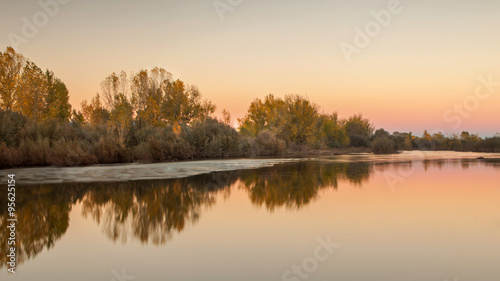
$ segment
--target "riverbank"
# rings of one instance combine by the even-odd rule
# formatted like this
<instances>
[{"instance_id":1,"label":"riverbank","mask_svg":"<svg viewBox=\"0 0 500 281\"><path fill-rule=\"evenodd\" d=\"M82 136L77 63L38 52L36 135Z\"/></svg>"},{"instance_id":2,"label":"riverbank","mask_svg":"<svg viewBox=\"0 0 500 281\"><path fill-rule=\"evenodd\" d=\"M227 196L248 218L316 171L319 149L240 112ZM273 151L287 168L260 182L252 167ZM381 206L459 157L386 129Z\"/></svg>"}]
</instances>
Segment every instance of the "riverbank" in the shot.
<instances>
[{"instance_id":1,"label":"riverbank","mask_svg":"<svg viewBox=\"0 0 500 281\"><path fill-rule=\"evenodd\" d=\"M255 159L229 159L188 161L153 163L136 163L101 165L78 167L45 167L15 168L0 170L0 181L7 181L8 174L16 174L16 182L20 185L69 183L78 182L117 182L141 180L169 179L182 178L208 173L239 170L264 168L286 163L305 161L321 161L345 163L350 162L393 163L420 161L442 161L447 160L451 161L480 162L496 165L500 164L500 154L475 153L471 152L429 151L406 151L396 154L377 155L369 153L355 153L353 149L350 154L345 151L338 151L338 153L344 152L344 154L333 154L315 150L316 155L308 157L302 157Z\"/></svg>"},{"instance_id":2,"label":"riverbank","mask_svg":"<svg viewBox=\"0 0 500 281\"><path fill-rule=\"evenodd\" d=\"M288 149L286 153L286 157L316 157L325 156L346 155L353 154L368 153L372 153L372 149L365 147L347 147L343 148L323 149L315 149L305 146L297 148L298 147Z\"/></svg>"},{"instance_id":3,"label":"riverbank","mask_svg":"<svg viewBox=\"0 0 500 281\"><path fill-rule=\"evenodd\" d=\"M249 159L205 160L142 164L138 163L126 164L99 165L80 167L51 167L17 168L4 170L0 170L0 181L6 182L8 174L16 174L16 181L19 185L42 184L51 184L77 182L115 182L137 180L172 179L186 177L214 172L264 168L284 163L299 161L300 159L288 158L284 159Z\"/></svg>"}]
</instances>

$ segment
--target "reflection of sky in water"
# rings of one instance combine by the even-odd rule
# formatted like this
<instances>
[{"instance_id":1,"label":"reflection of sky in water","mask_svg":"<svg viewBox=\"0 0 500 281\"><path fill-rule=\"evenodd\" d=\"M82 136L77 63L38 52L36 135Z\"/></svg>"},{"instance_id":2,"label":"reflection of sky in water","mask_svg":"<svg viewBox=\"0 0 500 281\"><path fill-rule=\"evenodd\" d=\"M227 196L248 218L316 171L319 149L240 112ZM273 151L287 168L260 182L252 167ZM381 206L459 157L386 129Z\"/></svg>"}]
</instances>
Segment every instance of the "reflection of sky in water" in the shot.
<instances>
[{"instance_id":1,"label":"reflection of sky in water","mask_svg":"<svg viewBox=\"0 0 500 281\"><path fill-rule=\"evenodd\" d=\"M186 179L98 184L80 184L34 187L18 187L19 238L33 255L18 266L17 276L8 276L4 266L0 276L15 280L111 280L113 268L120 272L123 267L138 280L281 280L281 274L313 253L317 238L330 236L342 246L312 274L309 280L451 280L499 280L497 266L500 261L500 217L498 210L500 166L472 160L446 160L395 164L377 163L335 163L331 161L292 163L264 169L208 174ZM386 176L409 170L414 171L391 189Z\"/></svg>"}]
</instances>

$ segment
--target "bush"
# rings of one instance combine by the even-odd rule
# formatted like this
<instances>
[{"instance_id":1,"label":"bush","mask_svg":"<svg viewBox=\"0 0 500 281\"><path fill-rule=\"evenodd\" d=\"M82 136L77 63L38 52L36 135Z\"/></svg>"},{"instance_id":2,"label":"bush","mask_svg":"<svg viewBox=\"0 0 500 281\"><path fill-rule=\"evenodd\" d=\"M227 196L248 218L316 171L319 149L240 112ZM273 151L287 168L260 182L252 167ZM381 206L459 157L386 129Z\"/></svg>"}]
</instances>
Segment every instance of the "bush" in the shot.
<instances>
[{"instance_id":1,"label":"bush","mask_svg":"<svg viewBox=\"0 0 500 281\"><path fill-rule=\"evenodd\" d=\"M395 148L395 144L392 140L387 137L379 137L374 140L372 144L372 151L376 154L387 154L396 153L397 151Z\"/></svg>"},{"instance_id":2,"label":"bush","mask_svg":"<svg viewBox=\"0 0 500 281\"><path fill-rule=\"evenodd\" d=\"M7 147L13 147L19 145L19 142L17 136L18 132L25 126L26 122L26 118L22 116L22 115L18 113L0 110L0 141L4 142Z\"/></svg>"},{"instance_id":3,"label":"bush","mask_svg":"<svg viewBox=\"0 0 500 281\"><path fill-rule=\"evenodd\" d=\"M190 145L194 152L194 157L206 158L207 157L229 157L240 156L240 143L242 138L238 132L233 128L226 124L222 123L215 119L211 118L208 118L200 122L195 123L192 127L186 128L184 136L186 140Z\"/></svg>"},{"instance_id":4,"label":"bush","mask_svg":"<svg viewBox=\"0 0 500 281\"><path fill-rule=\"evenodd\" d=\"M9 148L5 142L0 142L0 168L3 168L20 166L24 163L23 162L22 156L19 150L15 148Z\"/></svg>"},{"instance_id":5,"label":"bush","mask_svg":"<svg viewBox=\"0 0 500 281\"><path fill-rule=\"evenodd\" d=\"M113 136L109 135L101 138L96 146L95 150L95 154L100 164L122 163L126 163L130 161L130 158L126 149L122 144L120 144L117 138Z\"/></svg>"},{"instance_id":6,"label":"bush","mask_svg":"<svg viewBox=\"0 0 500 281\"><path fill-rule=\"evenodd\" d=\"M160 127L156 128L148 126L135 131L129 139L129 143L134 142L139 143L133 147L133 155L134 159L142 162L159 161L172 160L187 159L191 158L193 153L189 143L179 136L174 133L171 127Z\"/></svg>"},{"instance_id":7,"label":"bush","mask_svg":"<svg viewBox=\"0 0 500 281\"><path fill-rule=\"evenodd\" d=\"M371 147L371 144L370 140L368 136L358 134L354 134L349 136L350 144L350 146L355 147Z\"/></svg>"},{"instance_id":8,"label":"bush","mask_svg":"<svg viewBox=\"0 0 500 281\"><path fill-rule=\"evenodd\" d=\"M19 149L22 158L22 162L24 166L45 166L50 165L50 156L51 152L50 143L48 139L44 138L45 139L39 138L35 140L27 139L29 140L22 140Z\"/></svg>"},{"instance_id":9,"label":"bush","mask_svg":"<svg viewBox=\"0 0 500 281\"><path fill-rule=\"evenodd\" d=\"M487 138L481 141L475 145L474 150L476 152L500 152L500 137L498 136L494 136L496 137Z\"/></svg>"},{"instance_id":10,"label":"bush","mask_svg":"<svg viewBox=\"0 0 500 281\"><path fill-rule=\"evenodd\" d=\"M51 165L62 166L76 166L97 164L100 162L97 158L92 152L92 147L89 145L81 142L67 141L65 139L61 139L54 142L51 149L51 156L50 161Z\"/></svg>"},{"instance_id":11,"label":"bush","mask_svg":"<svg viewBox=\"0 0 500 281\"><path fill-rule=\"evenodd\" d=\"M284 141L279 139L275 136L268 130L265 130L260 132L257 136L254 141L254 154L260 156L269 156L282 154L286 150L286 145Z\"/></svg>"},{"instance_id":12,"label":"bush","mask_svg":"<svg viewBox=\"0 0 500 281\"><path fill-rule=\"evenodd\" d=\"M247 137L243 137L240 141L238 147L238 155L241 156L250 156L252 153L252 141L251 139Z\"/></svg>"}]
</instances>

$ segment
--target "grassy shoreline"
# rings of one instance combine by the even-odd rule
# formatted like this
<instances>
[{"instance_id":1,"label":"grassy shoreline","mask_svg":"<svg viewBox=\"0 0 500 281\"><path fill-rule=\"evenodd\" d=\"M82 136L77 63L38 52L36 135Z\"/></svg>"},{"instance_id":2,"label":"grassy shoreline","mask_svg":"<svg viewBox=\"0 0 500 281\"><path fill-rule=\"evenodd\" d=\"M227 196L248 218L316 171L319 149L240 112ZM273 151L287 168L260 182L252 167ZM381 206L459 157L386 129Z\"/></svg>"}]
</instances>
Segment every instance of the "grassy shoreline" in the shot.
<instances>
[{"instance_id":1,"label":"grassy shoreline","mask_svg":"<svg viewBox=\"0 0 500 281\"><path fill-rule=\"evenodd\" d=\"M304 147L300 148L296 148L288 149L284 152L279 154L269 155L232 156L220 157L201 157L195 158L173 159L158 161L146 161L142 160L138 161L130 161L103 163L94 163L78 165L56 165L52 164L42 165L22 165L16 166L0 167L0 170L36 168L48 168L52 167L59 168L72 168L70 167L80 168L101 166L103 167L120 165L151 164L177 163L210 161L219 160L229 160L227 161L240 160L286 159L301 158L316 158L336 156L347 155L369 154L376 155L370 148L356 147L352 147L329 149L316 149L308 147ZM500 163L500 158L494 157L486 157L490 154L499 154L494 152L453 151L444 151L442 152L473 153L480 153L482 156L472 159L489 163ZM393 155L400 154L402 151L384 154L385 155ZM415 151L432 152L436 152L438 151L422 150L412 150Z\"/></svg>"}]
</instances>

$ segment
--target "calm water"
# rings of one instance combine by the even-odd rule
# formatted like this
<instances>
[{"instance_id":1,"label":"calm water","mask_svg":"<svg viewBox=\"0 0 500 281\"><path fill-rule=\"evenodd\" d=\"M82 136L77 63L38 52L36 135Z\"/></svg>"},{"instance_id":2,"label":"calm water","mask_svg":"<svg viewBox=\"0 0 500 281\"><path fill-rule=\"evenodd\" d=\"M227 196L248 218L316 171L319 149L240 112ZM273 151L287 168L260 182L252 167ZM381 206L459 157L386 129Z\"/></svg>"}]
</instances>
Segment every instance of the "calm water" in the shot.
<instances>
[{"instance_id":1,"label":"calm water","mask_svg":"<svg viewBox=\"0 0 500 281\"><path fill-rule=\"evenodd\" d=\"M6 231L0 231L1 255L0 280L278 280L435 281L496 281L500 280L500 164L474 160L475 155L464 154L434 153L423 159L400 156L354 156L289 163L260 169L214 173L173 180L133 181L117 183L93 183L17 186L19 260L16 275L6 273ZM1 207L2 230L6 223L6 208ZM1 206L6 206L6 198L1 195Z\"/></svg>"}]
</instances>

